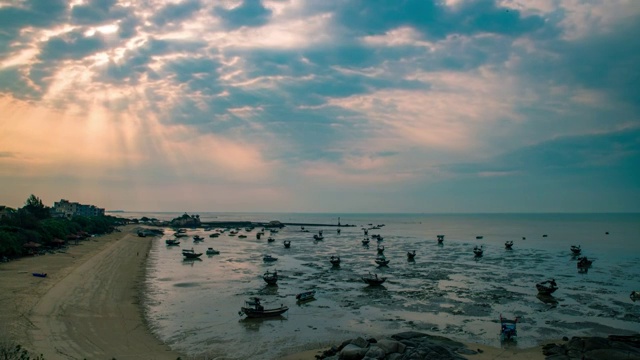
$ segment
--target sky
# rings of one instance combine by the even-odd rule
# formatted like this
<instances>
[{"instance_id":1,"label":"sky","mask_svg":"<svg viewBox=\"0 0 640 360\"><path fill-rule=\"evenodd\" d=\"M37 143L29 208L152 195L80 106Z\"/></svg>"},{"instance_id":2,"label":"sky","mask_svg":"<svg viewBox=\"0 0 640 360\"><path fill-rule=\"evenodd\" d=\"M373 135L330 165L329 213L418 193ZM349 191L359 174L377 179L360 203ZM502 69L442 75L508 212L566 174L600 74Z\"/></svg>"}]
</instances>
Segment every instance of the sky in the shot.
<instances>
[{"instance_id":1,"label":"sky","mask_svg":"<svg viewBox=\"0 0 640 360\"><path fill-rule=\"evenodd\" d=\"M371 0L0 0L0 204L20 208L32 193L51 206L62 198L111 210L145 211L439 213L514 212L640 212L640 2L636 0Z\"/></svg>"}]
</instances>

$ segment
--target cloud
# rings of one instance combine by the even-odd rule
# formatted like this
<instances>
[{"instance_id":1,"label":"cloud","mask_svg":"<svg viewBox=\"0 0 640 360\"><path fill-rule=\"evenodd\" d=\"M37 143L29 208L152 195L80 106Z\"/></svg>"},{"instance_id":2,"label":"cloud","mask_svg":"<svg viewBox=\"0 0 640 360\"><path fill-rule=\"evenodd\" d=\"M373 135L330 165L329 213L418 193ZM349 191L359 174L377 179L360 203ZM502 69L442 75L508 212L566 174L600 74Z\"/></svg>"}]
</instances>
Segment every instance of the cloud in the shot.
<instances>
[{"instance_id":1,"label":"cloud","mask_svg":"<svg viewBox=\"0 0 640 360\"><path fill-rule=\"evenodd\" d=\"M271 15L271 11L263 5L261 0L243 0L241 4L233 8L215 7L214 10L214 14L220 17L225 25L229 29L236 29L244 26L249 27L256 27L264 25L268 22Z\"/></svg>"}]
</instances>

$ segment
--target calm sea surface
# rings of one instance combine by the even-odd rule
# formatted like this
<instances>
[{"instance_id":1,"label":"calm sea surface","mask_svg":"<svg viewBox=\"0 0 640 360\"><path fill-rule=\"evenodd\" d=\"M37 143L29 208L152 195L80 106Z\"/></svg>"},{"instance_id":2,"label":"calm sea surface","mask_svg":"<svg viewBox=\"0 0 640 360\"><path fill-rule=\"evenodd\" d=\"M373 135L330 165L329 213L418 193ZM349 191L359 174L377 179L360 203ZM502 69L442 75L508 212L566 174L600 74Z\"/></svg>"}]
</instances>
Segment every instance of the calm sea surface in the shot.
<instances>
[{"instance_id":1,"label":"calm sea surface","mask_svg":"<svg viewBox=\"0 0 640 360\"><path fill-rule=\"evenodd\" d=\"M335 344L354 336L382 336L409 330L422 331L459 340L500 346L498 316L519 317L517 347L531 347L542 341L566 336L640 333L640 302L633 303L628 296L632 290L640 290L640 214L492 214L488 215L200 213L201 220L223 221L238 220L334 224L356 224L337 233L335 227L305 227L311 232L302 232L299 226L287 226L274 235L276 242L268 243L266 237L256 240L256 228L243 239L225 234L213 239L205 229L190 230L179 247L166 247L164 240L173 237L173 231L166 229L164 237L155 242L148 263L146 316L154 332L174 349L192 355L223 359L276 359L286 353ZM289 311L277 319L247 320L237 314L243 303L250 295L264 298L266 307L289 306ZM388 267L377 267L374 262L377 244L374 239L368 248L362 245L363 229L370 225L386 225L369 233L383 236L384 255L391 261ZM584 254L595 261L587 273L579 273L570 250L570 245L581 245ZM560 288L550 297L538 297L534 283L554 277ZM183 261L181 249L193 248L201 253L211 246L222 253L214 256L203 255L201 261ZM369 272L388 277L383 287L369 287L359 278ZM130 218L146 216L169 220L183 213L125 213L114 214ZM277 270L281 277L277 286L267 286L261 277L266 270ZM316 300L296 305L295 294L312 289L317 291ZM343 261L339 268L332 267L328 260L331 255L339 255ZM482 258L475 258L472 250L475 245L484 245L485 252ZM279 259L274 263L263 263L262 254L271 254ZM325 240L316 242L311 237L321 229ZM192 235L205 236L204 242L193 244ZM406 252L417 251L415 261L408 262ZM506 250L503 243L508 240L514 241L513 251ZM444 245L436 245L437 234L445 234ZM284 248L283 240L291 240L291 249Z\"/></svg>"}]
</instances>

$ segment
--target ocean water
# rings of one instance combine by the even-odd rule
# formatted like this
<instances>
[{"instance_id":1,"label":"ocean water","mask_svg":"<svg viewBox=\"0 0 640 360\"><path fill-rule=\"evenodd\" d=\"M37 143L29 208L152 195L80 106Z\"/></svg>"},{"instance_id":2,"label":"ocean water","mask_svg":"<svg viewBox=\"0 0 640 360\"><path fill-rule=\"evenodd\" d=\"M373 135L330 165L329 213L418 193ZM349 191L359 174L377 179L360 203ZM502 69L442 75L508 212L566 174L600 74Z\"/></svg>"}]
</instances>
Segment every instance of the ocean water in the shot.
<instances>
[{"instance_id":1,"label":"ocean water","mask_svg":"<svg viewBox=\"0 0 640 360\"><path fill-rule=\"evenodd\" d=\"M204 229L190 230L179 247L166 247L164 240L174 236L170 229L153 245L148 264L146 317L156 335L173 348L189 355L223 359L274 359L292 352L335 344L356 336L378 337L409 330L422 331L459 340L499 346L499 316L519 317L517 346L525 348L565 336L627 334L640 332L640 302L630 301L631 290L640 290L640 214L492 214L470 215L396 214L330 214L200 213L200 219L217 221L240 220L335 224L355 224L338 232L335 227L305 227L311 232L302 232L299 226L287 226L274 235L276 242L268 243L266 237L256 240L257 228L244 239L224 235L212 239ZM237 313L250 296L262 297L267 308L286 304L290 310L281 317L261 320L245 319ZM386 226L368 233L383 236L384 255L391 261L388 267L378 267L374 262L377 244L373 238L368 248L362 245L363 229L369 224ZM577 272L576 259L570 252L570 245L581 245L584 255L595 261L587 273ZM213 256L203 255L201 261L183 261L180 249L191 248L204 253L208 246L222 252ZM538 297L535 283L554 277L560 288L550 297ZM388 278L383 287L369 287L360 278L370 272ZM125 217L153 217L170 220L182 213L119 213ZM301 304L296 303L295 294L312 289L317 291L316 300ZM268 286L262 278L263 272L277 270L280 276L277 286ZM343 262L338 269L327 261L331 255L339 255ZM482 244L485 250L483 257L474 257L472 248ZM274 263L263 263L262 254L271 254L279 259ZM204 242L195 245L190 237L197 234L205 237ZM314 241L311 236L323 229L324 241ZM407 261L406 252L416 250L414 262ZM503 243L508 240L514 241L513 251L506 250ZM444 244L437 245L437 234L445 234ZM283 240L291 240L291 249L284 248Z\"/></svg>"}]
</instances>

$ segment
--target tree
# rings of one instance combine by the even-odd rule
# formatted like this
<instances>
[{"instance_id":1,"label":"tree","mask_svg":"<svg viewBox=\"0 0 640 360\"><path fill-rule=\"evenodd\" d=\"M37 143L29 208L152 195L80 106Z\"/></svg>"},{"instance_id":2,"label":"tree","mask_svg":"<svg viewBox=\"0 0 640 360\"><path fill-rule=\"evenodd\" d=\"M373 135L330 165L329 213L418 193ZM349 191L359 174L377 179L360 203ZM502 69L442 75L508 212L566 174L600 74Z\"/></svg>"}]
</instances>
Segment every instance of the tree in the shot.
<instances>
[{"instance_id":1,"label":"tree","mask_svg":"<svg viewBox=\"0 0 640 360\"><path fill-rule=\"evenodd\" d=\"M45 219L50 217L50 212L48 207L43 204L41 199L36 196L31 194L25 202L25 206L22 208L28 211L38 219Z\"/></svg>"}]
</instances>

